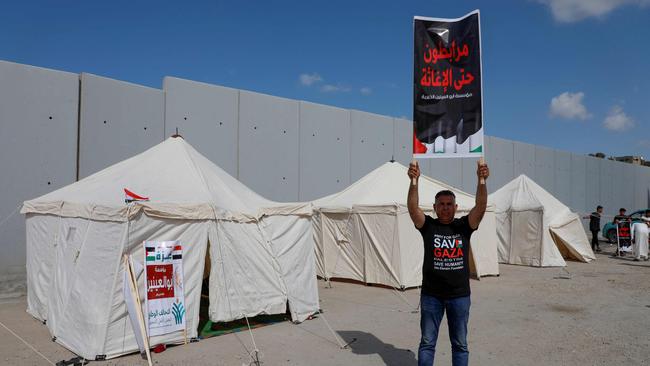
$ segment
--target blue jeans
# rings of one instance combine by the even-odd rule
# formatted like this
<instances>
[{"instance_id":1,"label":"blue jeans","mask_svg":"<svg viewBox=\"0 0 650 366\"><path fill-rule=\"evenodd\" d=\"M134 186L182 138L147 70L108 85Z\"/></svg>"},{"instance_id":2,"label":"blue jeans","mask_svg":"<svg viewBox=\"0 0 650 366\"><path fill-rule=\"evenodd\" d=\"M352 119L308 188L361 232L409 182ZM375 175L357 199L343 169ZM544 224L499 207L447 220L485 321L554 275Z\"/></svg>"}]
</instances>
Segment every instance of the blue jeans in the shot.
<instances>
[{"instance_id":1,"label":"blue jeans","mask_svg":"<svg viewBox=\"0 0 650 366\"><path fill-rule=\"evenodd\" d=\"M463 366L468 365L469 354L467 344L467 327L469 316L469 311L471 302L470 296L447 299L441 299L433 296L421 295L421 338L418 353L418 366L429 366L433 365L436 345L440 323L446 310L450 338L452 349L452 366Z\"/></svg>"}]
</instances>

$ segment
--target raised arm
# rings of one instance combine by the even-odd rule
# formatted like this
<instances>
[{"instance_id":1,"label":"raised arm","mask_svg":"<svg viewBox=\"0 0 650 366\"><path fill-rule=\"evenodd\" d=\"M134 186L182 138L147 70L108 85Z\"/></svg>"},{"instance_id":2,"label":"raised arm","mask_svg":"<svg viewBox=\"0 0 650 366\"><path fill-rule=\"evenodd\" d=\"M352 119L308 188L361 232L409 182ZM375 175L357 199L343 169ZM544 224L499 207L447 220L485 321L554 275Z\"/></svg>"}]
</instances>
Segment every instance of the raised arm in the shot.
<instances>
[{"instance_id":1,"label":"raised arm","mask_svg":"<svg viewBox=\"0 0 650 366\"><path fill-rule=\"evenodd\" d=\"M477 171L477 189L475 199L475 206L470 211L468 218L471 229L477 229L485 213L487 205L487 190L485 182L489 176L489 169L486 163L482 164L479 160Z\"/></svg>"},{"instance_id":2,"label":"raised arm","mask_svg":"<svg viewBox=\"0 0 650 366\"><path fill-rule=\"evenodd\" d=\"M418 163L415 161L409 164L408 175L410 179L409 182L409 189L407 199L407 205L410 216L417 229L421 228L424 224L425 220L425 216L423 212L419 206L419 202L418 187L420 172Z\"/></svg>"}]
</instances>

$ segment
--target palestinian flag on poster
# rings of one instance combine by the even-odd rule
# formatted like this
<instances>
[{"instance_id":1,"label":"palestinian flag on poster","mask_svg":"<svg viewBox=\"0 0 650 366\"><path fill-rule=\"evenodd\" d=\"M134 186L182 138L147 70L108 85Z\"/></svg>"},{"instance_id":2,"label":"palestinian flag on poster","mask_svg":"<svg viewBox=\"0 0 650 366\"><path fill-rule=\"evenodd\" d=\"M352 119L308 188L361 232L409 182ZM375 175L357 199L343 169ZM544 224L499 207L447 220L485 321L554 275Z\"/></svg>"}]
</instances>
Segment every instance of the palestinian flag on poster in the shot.
<instances>
[{"instance_id":1,"label":"palestinian flag on poster","mask_svg":"<svg viewBox=\"0 0 650 366\"><path fill-rule=\"evenodd\" d=\"M148 246L145 242L145 256L146 262L151 262L156 261L155 250L156 249L155 246Z\"/></svg>"},{"instance_id":2,"label":"palestinian flag on poster","mask_svg":"<svg viewBox=\"0 0 650 366\"><path fill-rule=\"evenodd\" d=\"M170 262L173 260L182 260L182 246L176 241L171 242L144 242L145 258L146 262Z\"/></svg>"},{"instance_id":3,"label":"palestinian flag on poster","mask_svg":"<svg viewBox=\"0 0 650 366\"><path fill-rule=\"evenodd\" d=\"M413 147L414 157L481 157L483 153L482 83L480 29L479 11L477 10L457 19L414 17L414 101L413 118L414 122Z\"/></svg>"}]
</instances>

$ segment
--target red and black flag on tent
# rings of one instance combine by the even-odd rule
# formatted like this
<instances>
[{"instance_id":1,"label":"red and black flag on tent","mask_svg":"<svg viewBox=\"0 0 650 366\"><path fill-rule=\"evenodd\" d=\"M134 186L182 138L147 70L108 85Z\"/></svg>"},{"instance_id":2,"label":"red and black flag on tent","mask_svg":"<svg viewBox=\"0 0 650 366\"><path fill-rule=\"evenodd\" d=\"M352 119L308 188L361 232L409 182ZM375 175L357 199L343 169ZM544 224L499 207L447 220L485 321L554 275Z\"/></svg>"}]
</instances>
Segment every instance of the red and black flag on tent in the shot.
<instances>
[{"instance_id":1,"label":"red and black flag on tent","mask_svg":"<svg viewBox=\"0 0 650 366\"><path fill-rule=\"evenodd\" d=\"M136 201L149 201L149 198L137 194L131 191L126 188L124 188L125 198L125 203L128 203Z\"/></svg>"},{"instance_id":2,"label":"red and black flag on tent","mask_svg":"<svg viewBox=\"0 0 650 366\"><path fill-rule=\"evenodd\" d=\"M464 156L482 156L483 148L483 133L480 36L479 11L477 10L461 18L453 19L414 17L414 24L414 154L418 157Z\"/></svg>"}]
</instances>

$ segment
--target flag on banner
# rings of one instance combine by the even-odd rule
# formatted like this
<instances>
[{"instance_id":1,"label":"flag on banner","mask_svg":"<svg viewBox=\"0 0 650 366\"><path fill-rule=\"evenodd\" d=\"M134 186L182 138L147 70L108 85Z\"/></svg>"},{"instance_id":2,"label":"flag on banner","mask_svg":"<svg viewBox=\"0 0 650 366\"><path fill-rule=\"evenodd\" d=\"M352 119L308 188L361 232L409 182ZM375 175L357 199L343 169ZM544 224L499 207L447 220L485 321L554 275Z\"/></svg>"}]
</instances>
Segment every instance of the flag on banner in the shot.
<instances>
[{"instance_id":1,"label":"flag on banner","mask_svg":"<svg viewBox=\"0 0 650 366\"><path fill-rule=\"evenodd\" d=\"M459 19L451 19L418 17L414 17L414 108L413 112L414 128L413 155L418 158L437 157L482 157L484 152L483 139L482 98L480 32L479 10L476 10Z\"/></svg>"},{"instance_id":2,"label":"flag on banner","mask_svg":"<svg viewBox=\"0 0 650 366\"><path fill-rule=\"evenodd\" d=\"M146 299L147 309L147 322L150 336L161 335L185 329L185 312L182 255L182 247L178 241L146 241L144 245L145 249L145 280L147 291Z\"/></svg>"}]
</instances>

